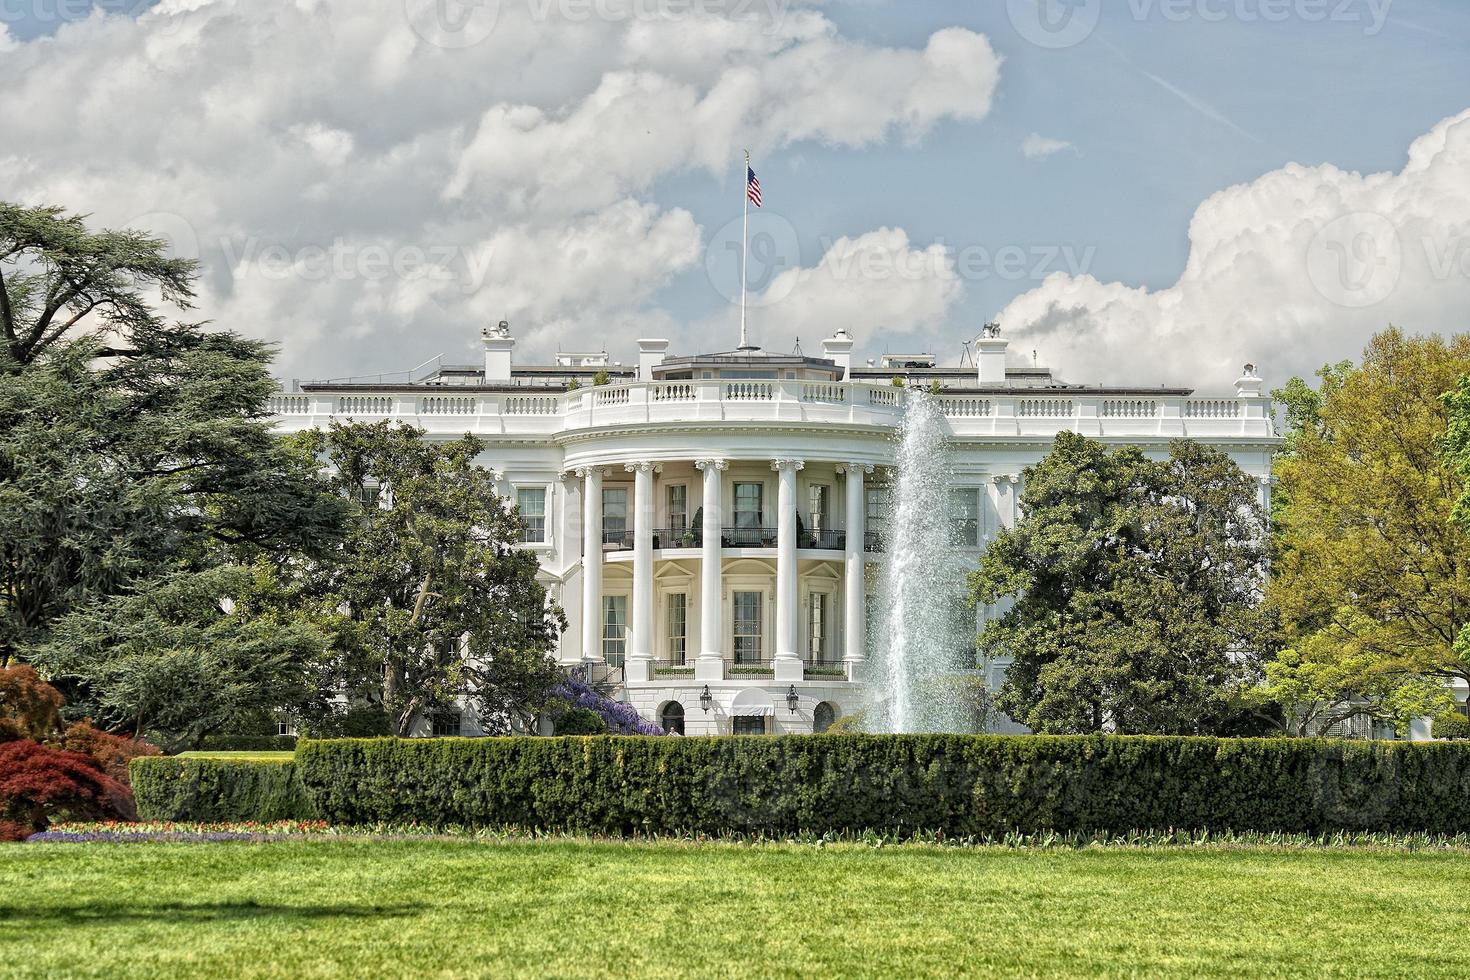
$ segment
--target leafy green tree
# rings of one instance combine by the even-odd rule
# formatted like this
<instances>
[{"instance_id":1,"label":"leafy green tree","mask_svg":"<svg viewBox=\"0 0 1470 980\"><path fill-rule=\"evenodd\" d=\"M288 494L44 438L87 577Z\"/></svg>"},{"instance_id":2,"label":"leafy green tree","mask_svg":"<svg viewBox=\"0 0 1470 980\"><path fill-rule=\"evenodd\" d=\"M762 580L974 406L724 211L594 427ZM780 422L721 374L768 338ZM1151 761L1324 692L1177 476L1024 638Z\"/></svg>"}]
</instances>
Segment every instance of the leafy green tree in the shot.
<instances>
[{"instance_id":1,"label":"leafy green tree","mask_svg":"<svg viewBox=\"0 0 1470 980\"><path fill-rule=\"evenodd\" d=\"M73 331L105 329L125 347L137 331L155 331L165 326L146 296L156 292L165 301L187 309L192 300L196 263L164 256L165 242L136 231L89 231L82 216L68 214L56 206L27 208L0 200L0 374L13 372L36 361Z\"/></svg>"},{"instance_id":2,"label":"leafy green tree","mask_svg":"<svg viewBox=\"0 0 1470 980\"><path fill-rule=\"evenodd\" d=\"M1438 714L1448 701L1446 680L1470 680L1470 653L1462 639L1470 619L1470 529L1451 515L1466 488L1450 420L1457 398L1445 398L1470 370L1470 337L1409 337L1391 328L1371 339L1360 367L1340 367L1322 371L1314 413L1289 416L1288 451L1275 464L1282 504L1276 515L1271 601L1280 609L1286 636L1282 653L1266 666L1267 685L1259 694L1289 706L1290 730L1301 733L1356 715L1404 728L1412 718Z\"/></svg>"},{"instance_id":3,"label":"leafy green tree","mask_svg":"<svg viewBox=\"0 0 1470 980\"><path fill-rule=\"evenodd\" d=\"M469 700L491 732L526 725L551 703L551 688L563 676L549 654L564 623L538 579L536 555L517 546L521 523L498 495L492 473L474 463L484 444L470 435L451 442L430 442L422 430L384 422L333 426L301 434L297 443L331 464L335 490L356 508L347 538L331 556L301 565L286 586L288 604L307 603L333 638L330 668L321 681L324 692L345 695L349 706L375 702L389 717L391 731L408 735L419 717L460 697Z\"/></svg>"},{"instance_id":4,"label":"leafy green tree","mask_svg":"<svg viewBox=\"0 0 1470 980\"><path fill-rule=\"evenodd\" d=\"M145 591L147 582L180 572L268 558L279 561L328 547L345 520L345 504L329 492L310 457L292 452L272 434L264 405L275 388L267 373L269 347L228 333L183 326L137 329L129 352L102 360L95 337L62 343L17 373L0 377L0 665L45 639L52 624L80 601Z\"/></svg>"},{"instance_id":5,"label":"leafy green tree","mask_svg":"<svg viewBox=\"0 0 1470 980\"><path fill-rule=\"evenodd\" d=\"M1050 733L1093 732L1110 728L1121 733L1214 734L1255 726L1242 694L1257 678L1254 653L1269 642L1273 622L1261 599L1266 554L1265 527L1253 482L1224 454L1183 439L1172 444L1168 460L1152 461L1134 447L1110 451L1098 441L1063 432L1042 462L1026 470L1022 521L998 535L970 582L973 601L990 604L1012 596L1015 604L985 626L978 641L984 656L1014 658L995 705L1033 730Z\"/></svg>"},{"instance_id":6,"label":"leafy green tree","mask_svg":"<svg viewBox=\"0 0 1470 980\"><path fill-rule=\"evenodd\" d=\"M56 675L73 681L68 708L111 730L147 733L168 751L199 747L207 735L237 729L266 713L308 702L313 695L314 665L321 662L327 639L302 617L258 608L259 572L233 564L197 571L179 571L147 583L145 590L84 604L59 620L48 643L36 651L36 659Z\"/></svg>"}]
</instances>

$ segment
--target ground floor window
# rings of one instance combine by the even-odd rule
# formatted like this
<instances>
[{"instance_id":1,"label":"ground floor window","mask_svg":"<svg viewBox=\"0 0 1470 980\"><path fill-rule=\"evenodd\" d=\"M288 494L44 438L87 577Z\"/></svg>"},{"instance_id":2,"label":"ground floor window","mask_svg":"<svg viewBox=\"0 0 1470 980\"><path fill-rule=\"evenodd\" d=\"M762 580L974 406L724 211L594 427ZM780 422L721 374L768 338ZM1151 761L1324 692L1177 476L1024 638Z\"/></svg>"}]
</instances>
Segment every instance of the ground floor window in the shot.
<instances>
[{"instance_id":1,"label":"ground floor window","mask_svg":"<svg viewBox=\"0 0 1470 980\"><path fill-rule=\"evenodd\" d=\"M820 702L814 710L814 724L813 729L815 733L824 733L829 729L836 719L836 712L834 706L827 702Z\"/></svg>"},{"instance_id":2,"label":"ground floor window","mask_svg":"<svg viewBox=\"0 0 1470 980\"><path fill-rule=\"evenodd\" d=\"M681 666L686 663L687 649L687 593L673 593L668 596L668 647L667 654L670 665Z\"/></svg>"},{"instance_id":3,"label":"ground floor window","mask_svg":"<svg viewBox=\"0 0 1470 980\"><path fill-rule=\"evenodd\" d=\"M603 627L602 636L604 661L610 666L622 667L624 663L628 620L627 608L628 600L626 596L620 595L603 597Z\"/></svg>"},{"instance_id":4,"label":"ground floor window","mask_svg":"<svg viewBox=\"0 0 1470 980\"><path fill-rule=\"evenodd\" d=\"M436 737L454 737L460 735L461 721L461 713L453 711L441 711L433 714L430 719L431 725L431 736Z\"/></svg>"},{"instance_id":5,"label":"ground floor window","mask_svg":"<svg viewBox=\"0 0 1470 980\"><path fill-rule=\"evenodd\" d=\"M736 735L762 735L766 734L765 718L761 716L753 717L737 717L733 719L732 733Z\"/></svg>"},{"instance_id":6,"label":"ground floor window","mask_svg":"<svg viewBox=\"0 0 1470 980\"><path fill-rule=\"evenodd\" d=\"M750 591L733 593L733 645L735 664L754 664L761 662L762 646L762 593Z\"/></svg>"},{"instance_id":7,"label":"ground floor window","mask_svg":"<svg viewBox=\"0 0 1470 980\"><path fill-rule=\"evenodd\" d=\"M825 662L828 658L829 614L830 597L827 593L813 592L808 595L807 623L808 627L808 660L812 662Z\"/></svg>"},{"instance_id":8,"label":"ground floor window","mask_svg":"<svg viewBox=\"0 0 1470 980\"><path fill-rule=\"evenodd\" d=\"M683 706L677 702L671 702L665 706L660 714L660 726L667 732L681 735L685 734L684 724L685 716Z\"/></svg>"}]
</instances>

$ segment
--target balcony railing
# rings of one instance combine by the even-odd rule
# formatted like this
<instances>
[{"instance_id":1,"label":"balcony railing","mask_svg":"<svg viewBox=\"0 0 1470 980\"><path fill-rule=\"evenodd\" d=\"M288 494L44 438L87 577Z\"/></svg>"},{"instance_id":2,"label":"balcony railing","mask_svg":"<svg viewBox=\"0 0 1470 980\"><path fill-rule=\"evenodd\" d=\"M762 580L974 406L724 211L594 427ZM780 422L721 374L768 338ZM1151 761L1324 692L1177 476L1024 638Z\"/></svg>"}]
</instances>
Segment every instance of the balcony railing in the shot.
<instances>
[{"instance_id":1,"label":"balcony railing","mask_svg":"<svg viewBox=\"0 0 1470 980\"><path fill-rule=\"evenodd\" d=\"M466 418L479 419L475 432L535 432L598 428L607 425L751 420L825 424L897 425L903 410L903 389L861 382L815 382L808 380L764 380L704 379L678 382L635 382L562 392L552 388L464 393L433 389L405 390L403 385L314 385L311 391L276 394L269 405L286 426L319 425L332 416L413 418L432 431L463 432ZM957 435L1044 435L1066 430L1091 435L1176 437L1211 436L1275 438L1270 397L1244 389L1228 395L1194 396L1182 393L1021 389L1006 391L976 387L946 389L939 399L940 409Z\"/></svg>"},{"instance_id":2,"label":"balcony railing","mask_svg":"<svg viewBox=\"0 0 1470 980\"><path fill-rule=\"evenodd\" d=\"M845 549L847 536L845 531L828 529L820 531L805 531L799 536L798 547L802 549L815 550L835 550L840 551Z\"/></svg>"},{"instance_id":3,"label":"balcony railing","mask_svg":"<svg viewBox=\"0 0 1470 980\"><path fill-rule=\"evenodd\" d=\"M778 528L773 526L741 526L739 527L721 527L722 546L732 548L756 548L777 546Z\"/></svg>"},{"instance_id":4,"label":"balcony railing","mask_svg":"<svg viewBox=\"0 0 1470 980\"><path fill-rule=\"evenodd\" d=\"M774 674L774 662L769 659L759 659L744 657L737 658L731 657L725 661L725 676L769 676Z\"/></svg>"},{"instance_id":5,"label":"balcony railing","mask_svg":"<svg viewBox=\"0 0 1470 980\"><path fill-rule=\"evenodd\" d=\"M754 527L721 527L722 548L774 548L778 544L779 528L763 525ZM653 531L653 548L657 550L681 548L700 548L703 543L702 527L696 525L684 528L660 528ZM846 546L846 532L842 530L807 531L802 529L797 537L797 548L805 550L820 550L843 551ZM605 550L622 551L634 550L635 544L634 531L628 530L605 530L601 538Z\"/></svg>"}]
</instances>

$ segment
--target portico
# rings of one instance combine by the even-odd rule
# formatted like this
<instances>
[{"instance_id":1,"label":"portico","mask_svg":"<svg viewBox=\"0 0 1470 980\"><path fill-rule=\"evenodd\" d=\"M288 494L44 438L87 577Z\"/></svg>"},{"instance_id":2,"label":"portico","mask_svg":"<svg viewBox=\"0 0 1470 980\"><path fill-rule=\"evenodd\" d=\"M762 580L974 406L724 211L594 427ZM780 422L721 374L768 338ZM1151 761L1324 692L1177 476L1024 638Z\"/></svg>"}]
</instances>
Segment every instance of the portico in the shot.
<instances>
[{"instance_id":1,"label":"portico","mask_svg":"<svg viewBox=\"0 0 1470 980\"><path fill-rule=\"evenodd\" d=\"M577 467L572 473L582 486L582 608L601 611L599 616L583 616L581 660L623 666L625 683L636 685L672 675L704 683L748 678L788 684L805 681L812 670L827 683L849 679L852 665L865 659L867 566L879 556L864 550L865 480L875 464L791 457L722 457L675 460L640 459ZM621 663L617 654L619 629L627 636ZM697 488L699 507L692 515L687 506Z\"/></svg>"}]
</instances>

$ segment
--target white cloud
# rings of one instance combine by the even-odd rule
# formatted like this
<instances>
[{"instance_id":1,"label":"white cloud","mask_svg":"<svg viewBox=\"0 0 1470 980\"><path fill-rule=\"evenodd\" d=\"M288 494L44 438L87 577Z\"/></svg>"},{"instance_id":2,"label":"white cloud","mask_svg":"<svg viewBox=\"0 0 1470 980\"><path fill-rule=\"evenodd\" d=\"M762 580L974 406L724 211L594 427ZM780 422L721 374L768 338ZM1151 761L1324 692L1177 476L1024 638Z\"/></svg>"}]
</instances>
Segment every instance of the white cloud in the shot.
<instances>
[{"instance_id":1,"label":"white cloud","mask_svg":"<svg viewBox=\"0 0 1470 980\"><path fill-rule=\"evenodd\" d=\"M1000 314L1006 333L1040 349L1061 375L1075 380L1227 386L1246 361L1256 362L1273 381L1311 372L1324 363L1357 355L1371 334L1392 322L1412 332L1450 332L1466 330L1465 310L1470 308L1470 115L1470 110L1440 123L1410 146L1406 166L1397 173L1358 174L1330 166L1291 165L1213 195L1198 208L1189 227L1190 252L1184 271L1175 284L1155 290L1058 273L1010 303Z\"/></svg>"},{"instance_id":2,"label":"white cloud","mask_svg":"<svg viewBox=\"0 0 1470 980\"><path fill-rule=\"evenodd\" d=\"M755 340L773 350L785 350L799 337L809 353L818 349L814 345L841 325L859 338L898 337L924 333L944 325L953 307L961 300L966 290L950 253L941 243L917 248L902 228L883 228L855 237L843 237L829 244L815 266L790 268L775 276L767 287L753 298L751 320Z\"/></svg>"},{"instance_id":3,"label":"white cloud","mask_svg":"<svg viewBox=\"0 0 1470 980\"><path fill-rule=\"evenodd\" d=\"M1028 160L1044 159L1064 150L1071 149L1074 145L1067 141L1043 136L1033 132L1022 142L1021 151Z\"/></svg>"},{"instance_id":4,"label":"white cloud","mask_svg":"<svg viewBox=\"0 0 1470 980\"><path fill-rule=\"evenodd\" d=\"M51 39L18 44L2 33L0 186L17 201L60 203L109 226L140 223L197 246L206 265L199 314L219 324L281 341L283 372L309 374L390 371L442 350L455 360L474 355L479 326L503 316L513 318L527 356L562 346L623 346L655 324L680 340L680 327L654 306L657 289L699 264L702 232L688 212L650 199L659 178L692 171L728 175L742 145L768 152L804 141L857 148L890 138L918 139L942 119L975 120L989 112L1002 63L984 37L962 29L939 30L921 47L885 47L851 40L809 5L731 4L739 16L558 17L559 5L502 3L477 38L428 33L405 17L405 0L165 0L137 19L99 15L61 27Z\"/></svg>"}]
</instances>

